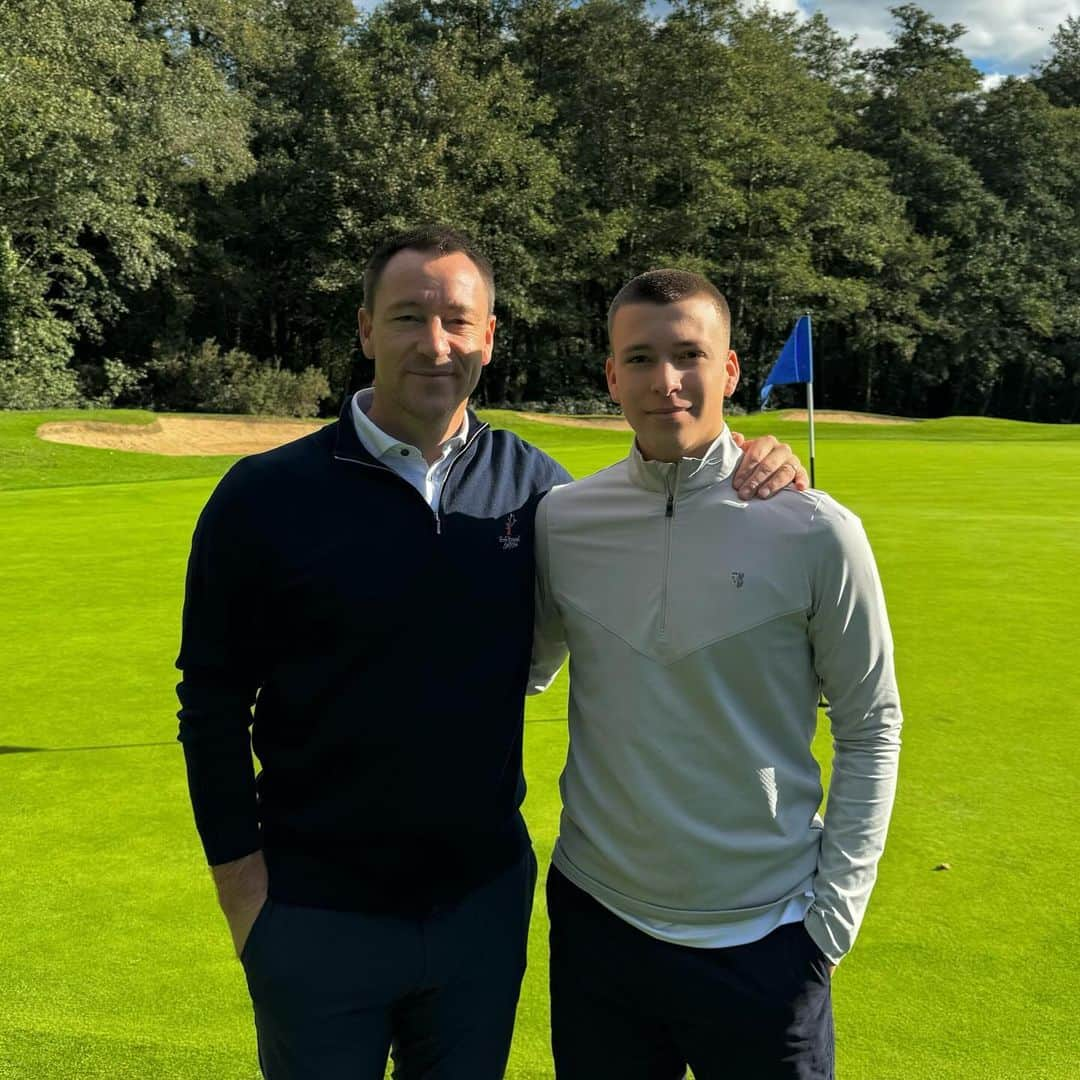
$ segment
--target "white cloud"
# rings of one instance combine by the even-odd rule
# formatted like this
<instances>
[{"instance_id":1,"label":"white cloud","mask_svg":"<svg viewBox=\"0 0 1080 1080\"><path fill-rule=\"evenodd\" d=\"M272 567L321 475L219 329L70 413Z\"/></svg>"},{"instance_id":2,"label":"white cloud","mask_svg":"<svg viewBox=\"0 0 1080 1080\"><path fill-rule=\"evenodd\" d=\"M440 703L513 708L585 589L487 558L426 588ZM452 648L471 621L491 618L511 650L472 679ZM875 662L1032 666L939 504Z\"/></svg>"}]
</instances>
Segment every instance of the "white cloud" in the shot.
<instances>
[{"instance_id":1,"label":"white cloud","mask_svg":"<svg viewBox=\"0 0 1080 1080\"><path fill-rule=\"evenodd\" d=\"M1022 73L1049 54L1049 38L1067 16L1075 13L1075 0L996 0L922 0L921 4L937 21L947 24L962 23L968 31L957 43L976 64L989 64L1002 73ZM782 11L792 11L797 5L803 12L822 11L836 31L846 36L857 35L857 46L864 49L885 46L894 23L887 9L900 0L872 3L860 0L768 0L769 6Z\"/></svg>"}]
</instances>

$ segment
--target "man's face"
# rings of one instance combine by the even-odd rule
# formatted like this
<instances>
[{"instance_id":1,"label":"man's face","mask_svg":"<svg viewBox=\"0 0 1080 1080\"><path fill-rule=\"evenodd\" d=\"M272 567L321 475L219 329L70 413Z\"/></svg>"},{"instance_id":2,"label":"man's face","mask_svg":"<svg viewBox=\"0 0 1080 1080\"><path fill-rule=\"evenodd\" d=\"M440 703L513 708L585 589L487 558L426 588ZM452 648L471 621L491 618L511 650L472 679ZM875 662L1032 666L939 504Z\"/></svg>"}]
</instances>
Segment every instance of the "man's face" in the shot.
<instances>
[{"instance_id":1,"label":"man's face","mask_svg":"<svg viewBox=\"0 0 1080 1080\"><path fill-rule=\"evenodd\" d=\"M405 249L390 258L378 282L373 312L362 308L359 317L364 354L375 363L375 399L381 424L406 428L448 421L463 405L476 386L482 369L491 359L495 319L489 312L489 292L477 267L466 254L458 252L444 255Z\"/></svg>"},{"instance_id":2,"label":"man's face","mask_svg":"<svg viewBox=\"0 0 1080 1080\"><path fill-rule=\"evenodd\" d=\"M723 429L723 400L734 391L740 374L736 354L730 350L727 328L711 299L703 295L668 304L630 303L617 309L612 326L612 353L605 365L611 398L621 405L625 417L636 433L638 445L645 458L674 462L685 456L700 457Z\"/></svg>"}]
</instances>

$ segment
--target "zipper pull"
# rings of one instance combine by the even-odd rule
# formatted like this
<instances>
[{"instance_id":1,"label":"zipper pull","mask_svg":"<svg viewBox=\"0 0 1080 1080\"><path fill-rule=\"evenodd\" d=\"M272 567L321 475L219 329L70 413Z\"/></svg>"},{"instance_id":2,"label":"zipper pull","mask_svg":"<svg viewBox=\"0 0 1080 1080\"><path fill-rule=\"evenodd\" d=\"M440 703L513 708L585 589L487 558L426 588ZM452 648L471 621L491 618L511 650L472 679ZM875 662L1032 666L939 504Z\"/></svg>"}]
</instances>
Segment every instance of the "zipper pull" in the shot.
<instances>
[{"instance_id":1,"label":"zipper pull","mask_svg":"<svg viewBox=\"0 0 1080 1080\"><path fill-rule=\"evenodd\" d=\"M665 516L668 518L673 518L674 493L668 492L667 498Z\"/></svg>"}]
</instances>

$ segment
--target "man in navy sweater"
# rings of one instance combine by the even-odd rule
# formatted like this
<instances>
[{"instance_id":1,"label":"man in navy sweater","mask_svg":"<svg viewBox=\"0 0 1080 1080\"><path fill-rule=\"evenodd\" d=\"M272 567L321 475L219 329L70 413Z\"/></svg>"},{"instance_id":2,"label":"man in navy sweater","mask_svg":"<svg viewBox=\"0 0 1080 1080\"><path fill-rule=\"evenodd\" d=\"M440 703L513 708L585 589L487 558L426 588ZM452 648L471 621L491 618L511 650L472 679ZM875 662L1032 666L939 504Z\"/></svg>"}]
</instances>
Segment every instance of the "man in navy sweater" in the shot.
<instances>
[{"instance_id":1,"label":"man in navy sweater","mask_svg":"<svg viewBox=\"0 0 1080 1080\"><path fill-rule=\"evenodd\" d=\"M366 268L360 328L364 351L375 364L374 388L347 400L340 419L308 437L237 463L216 487L196 526L188 571L179 667L180 729L196 823L254 1003L261 1069L268 1080L380 1080L392 1047L396 1076L429 1080L496 1080L504 1071L525 957L536 866L521 813L523 696L529 674L533 607L533 527L536 505L548 489L571 478L554 460L506 431L492 430L467 409L467 401L493 351L494 287L490 264L466 237L434 227L396 237L377 251ZM738 482L747 493L806 479L787 448L768 438L753 448ZM252 746L263 768L253 774Z\"/></svg>"}]
</instances>

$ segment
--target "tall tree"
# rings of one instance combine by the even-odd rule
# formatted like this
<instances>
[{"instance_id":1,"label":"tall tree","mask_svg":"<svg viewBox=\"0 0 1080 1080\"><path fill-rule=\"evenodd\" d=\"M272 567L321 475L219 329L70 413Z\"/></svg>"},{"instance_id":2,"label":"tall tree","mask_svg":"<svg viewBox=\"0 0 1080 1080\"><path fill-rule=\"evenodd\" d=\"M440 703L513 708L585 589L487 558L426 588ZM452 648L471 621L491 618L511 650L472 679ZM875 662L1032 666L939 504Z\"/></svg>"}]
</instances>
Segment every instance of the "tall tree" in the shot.
<instances>
[{"instance_id":1,"label":"tall tree","mask_svg":"<svg viewBox=\"0 0 1080 1080\"><path fill-rule=\"evenodd\" d=\"M751 401L759 377L796 315L809 306L835 326L873 310L876 318L860 322L862 335L905 343L911 329L897 324L883 298L886 273L918 294L927 252L914 241L882 168L865 154L840 146L830 104L838 89L807 60L808 36L794 21L720 0L676 3L663 23L652 23L638 3L592 0L570 10L553 4L530 5L519 24L520 48L557 112L548 137L563 148L567 185L562 189L557 284L563 299L550 306L560 317L540 338L546 342L562 341L561 356L541 369L569 384L599 373L604 343L604 312L614 290L630 276L654 265L675 264L698 268L727 289L734 307L737 345L744 358L744 400ZM818 53L843 51L816 23Z\"/></svg>"},{"instance_id":2,"label":"tall tree","mask_svg":"<svg viewBox=\"0 0 1080 1080\"><path fill-rule=\"evenodd\" d=\"M1080 107L1080 16L1070 15L1057 29L1051 39L1051 57L1036 68L1035 81L1054 105L1062 107Z\"/></svg>"},{"instance_id":3,"label":"tall tree","mask_svg":"<svg viewBox=\"0 0 1080 1080\"><path fill-rule=\"evenodd\" d=\"M159 342L167 349L209 338L299 371L313 362L340 371L347 364L348 344L334 351L331 327L338 313L334 293L320 287L319 275L340 205L335 193L335 132L350 101L351 84L347 61L348 39L356 17L349 0L292 0L285 4L256 0L202 0L183 29L194 51L206 57L227 77L252 114L250 151L255 165L247 177L222 192L203 190L193 202L192 211L199 233L199 246L171 280L168 294L157 298L161 305L181 296L181 312L172 341ZM152 306L140 322L143 350L153 342L154 324Z\"/></svg>"},{"instance_id":4,"label":"tall tree","mask_svg":"<svg viewBox=\"0 0 1080 1080\"><path fill-rule=\"evenodd\" d=\"M500 320L499 344L480 391L498 398L519 396L527 376L518 346L538 313L536 283L542 272L543 239L551 232L552 202L560 174L557 159L536 134L550 116L550 106L535 90L506 51L502 36L461 18L453 5L424 15L421 21L403 16L408 6L396 3L366 19L351 44L350 61L355 89L339 139L335 195L343 207L328 249L324 277L359 298L359 278L363 262L376 243L390 232L426 220L439 220L464 229L479 239L498 268L497 314Z\"/></svg>"},{"instance_id":5,"label":"tall tree","mask_svg":"<svg viewBox=\"0 0 1080 1080\"><path fill-rule=\"evenodd\" d=\"M182 190L197 183L216 188L242 175L250 163L246 149L246 111L209 63L176 40L141 34L135 7L120 0L8 0L0 9L0 70L4 71L0 117L0 235L16 256L11 287L20 295L15 336L6 335L10 350L4 369L12 379L19 370L40 370L43 385L60 385L45 374L62 372L77 338L94 339L123 310L123 290L147 287L191 240L182 213Z\"/></svg>"},{"instance_id":6,"label":"tall tree","mask_svg":"<svg viewBox=\"0 0 1080 1080\"><path fill-rule=\"evenodd\" d=\"M1055 108L1037 84L1011 77L986 95L982 108L971 114L960 143L988 188L1004 205L1004 225L997 237L994 305L985 322L969 329L974 347L1002 358L999 373L994 382L989 407L995 414L1030 419L1075 417L1080 335L1080 118L1080 108Z\"/></svg>"},{"instance_id":7,"label":"tall tree","mask_svg":"<svg viewBox=\"0 0 1080 1080\"><path fill-rule=\"evenodd\" d=\"M955 43L965 31L960 24L942 25L911 3L891 9L897 24L890 47L867 51L861 59L871 86L856 144L887 164L894 189L906 200L908 217L917 231L940 251L941 276L925 304L927 324L911 365L884 372L888 398L908 413L985 412L1001 367L1001 352L986 348L981 328L990 325L1000 280L997 272L1000 238L1006 228L1004 205L986 186L960 145L960 135L980 107L981 76Z\"/></svg>"}]
</instances>

